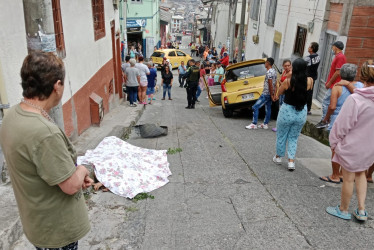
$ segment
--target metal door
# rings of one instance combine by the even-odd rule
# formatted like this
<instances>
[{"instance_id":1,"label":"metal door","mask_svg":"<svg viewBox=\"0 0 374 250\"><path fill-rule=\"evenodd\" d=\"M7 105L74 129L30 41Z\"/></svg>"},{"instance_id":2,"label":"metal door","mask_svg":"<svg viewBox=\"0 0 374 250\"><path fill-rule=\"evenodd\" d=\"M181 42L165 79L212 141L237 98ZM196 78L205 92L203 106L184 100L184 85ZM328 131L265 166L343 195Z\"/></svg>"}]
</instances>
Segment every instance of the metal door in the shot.
<instances>
[{"instance_id":1,"label":"metal door","mask_svg":"<svg viewBox=\"0 0 374 250\"><path fill-rule=\"evenodd\" d=\"M331 52L331 44L335 42L336 38L337 37L331 34L327 33L325 35L325 40L323 46L324 50L323 50L321 66L320 74L318 84L316 99L321 102L323 102L322 101L327 90L325 86L330 69L333 56Z\"/></svg>"}]
</instances>

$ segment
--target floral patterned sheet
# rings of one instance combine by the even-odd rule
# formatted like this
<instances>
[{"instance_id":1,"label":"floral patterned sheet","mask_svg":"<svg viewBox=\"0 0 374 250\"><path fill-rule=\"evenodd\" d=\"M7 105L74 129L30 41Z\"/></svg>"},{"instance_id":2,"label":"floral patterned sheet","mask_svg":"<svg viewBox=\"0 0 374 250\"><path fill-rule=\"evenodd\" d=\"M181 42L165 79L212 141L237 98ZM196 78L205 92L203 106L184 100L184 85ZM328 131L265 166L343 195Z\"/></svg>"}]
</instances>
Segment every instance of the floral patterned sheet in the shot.
<instances>
[{"instance_id":1,"label":"floral patterned sheet","mask_svg":"<svg viewBox=\"0 0 374 250\"><path fill-rule=\"evenodd\" d=\"M92 164L97 178L102 184L115 194L132 199L139 193L149 192L163 186L169 182L168 178L171 174L167 157L166 150L152 150L134 146L114 136L104 138L94 150L88 150L84 156L78 157L77 164Z\"/></svg>"}]
</instances>

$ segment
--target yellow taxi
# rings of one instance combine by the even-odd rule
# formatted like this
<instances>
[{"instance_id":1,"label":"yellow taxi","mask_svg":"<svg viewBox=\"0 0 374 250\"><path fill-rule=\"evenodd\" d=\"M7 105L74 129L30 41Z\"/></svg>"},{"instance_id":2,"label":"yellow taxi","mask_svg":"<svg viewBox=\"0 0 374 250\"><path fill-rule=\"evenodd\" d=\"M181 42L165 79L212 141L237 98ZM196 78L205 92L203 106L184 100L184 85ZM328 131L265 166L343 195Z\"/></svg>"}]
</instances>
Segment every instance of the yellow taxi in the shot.
<instances>
[{"instance_id":1,"label":"yellow taxi","mask_svg":"<svg viewBox=\"0 0 374 250\"><path fill-rule=\"evenodd\" d=\"M163 49L159 50L155 50L151 56L152 61L155 65L155 67L160 68L161 65L163 61L164 56L165 57L170 60L173 69L177 68L181 65L181 61L184 61L184 64L187 65L187 61L192 59L191 56L182 51L178 49Z\"/></svg>"},{"instance_id":2,"label":"yellow taxi","mask_svg":"<svg viewBox=\"0 0 374 250\"><path fill-rule=\"evenodd\" d=\"M262 93L266 71L265 64L266 58L264 59L258 59L246 61L227 66L224 78L221 85L208 86L205 80L205 84L207 88L209 101L211 107L216 106L222 106L223 115L228 118L233 116L233 111L245 108L250 108L255 103ZM272 116L276 117L278 110L278 101L272 105ZM273 66L276 70L279 78L279 71L275 64Z\"/></svg>"}]
</instances>

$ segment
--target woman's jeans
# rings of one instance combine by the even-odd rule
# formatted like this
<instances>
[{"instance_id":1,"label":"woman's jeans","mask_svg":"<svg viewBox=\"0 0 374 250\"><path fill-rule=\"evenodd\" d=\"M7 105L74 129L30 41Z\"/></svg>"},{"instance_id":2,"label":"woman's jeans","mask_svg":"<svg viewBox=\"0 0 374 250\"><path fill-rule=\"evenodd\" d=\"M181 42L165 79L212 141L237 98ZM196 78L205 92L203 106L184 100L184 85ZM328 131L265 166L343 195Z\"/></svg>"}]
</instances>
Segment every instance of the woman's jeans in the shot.
<instances>
[{"instance_id":1,"label":"woman's jeans","mask_svg":"<svg viewBox=\"0 0 374 250\"><path fill-rule=\"evenodd\" d=\"M132 104L136 103L137 100L138 86L132 87L127 86L127 89L129 97L130 104Z\"/></svg>"},{"instance_id":2,"label":"woman's jeans","mask_svg":"<svg viewBox=\"0 0 374 250\"><path fill-rule=\"evenodd\" d=\"M196 101L198 99L202 91L200 86L198 84L196 95Z\"/></svg>"},{"instance_id":3,"label":"woman's jeans","mask_svg":"<svg viewBox=\"0 0 374 250\"><path fill-rule=\"evenodd\" d=\"M295 159L295 154L296 154L298 138L304 125L306 121L307 111L307 104L301 111L297 111L294 106L284 103L283 104L280 109L277 120L277 125L276 154L281 157L285 156L286 145L288 141L287 153L289 159Z\"/></svg>"},{"instance_id":4,"label":"woman's jeans","mask_svg":"<svg viewBox=\"0 0 374 250\"><path fill-rule=\"evenodd\" d=\"M168 97L171 98L171 87L173 87L169 84L165 84L164 82L163 87L163 98L165 98L166 94L166 90L168 93Z\"/></svg>"},{"instance_id":5,"label":"woman's jeans","mask_svg":"<svg viewBox=\"0 0 374 250\"><path fill-rule=\"evenodd\" d=\"M265 105L265 110L266 114L264 122L264 124L268 124L270 120L271 114L271 110L272 100L270 95L261 95L260 97L252 107L253 113L253 119L252 123L255 124L257 124L258 120L259 110L261 107Z\"/></svg>"}]
</instances>

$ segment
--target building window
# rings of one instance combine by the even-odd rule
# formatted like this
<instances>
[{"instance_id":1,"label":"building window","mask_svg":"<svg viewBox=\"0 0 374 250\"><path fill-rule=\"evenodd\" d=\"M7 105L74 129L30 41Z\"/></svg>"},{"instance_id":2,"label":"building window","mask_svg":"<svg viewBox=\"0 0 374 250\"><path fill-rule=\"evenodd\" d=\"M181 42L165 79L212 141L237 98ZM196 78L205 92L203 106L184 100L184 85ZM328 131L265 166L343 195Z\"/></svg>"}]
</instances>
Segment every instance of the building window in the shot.
<instances>
[{"instance_id":1,"label":"building window","mask_svg":"<svg viewBox=\"0 0 374 250\"><path fill-rule=\"evenodd\" d=\"M52 0L53 21L54 25L55 37L56 47L56 51L59 57L65 57L66 54L65 51L64 37L63 30L61 14L60 1L61 0Z\"/></svg>"},{"instance_id":2,"label":"building window","mask_svg":"<svg viewBox=\"0 0 374 250\"><path fill-rule=\"evenodd\" d=\"M252 0L251 6L250 9L250 16L252 20L258 21L259 16L260 0Z\"/></svg>"},{"instance_id":3,"label":"building window","mask_svg":"<svg viewBox=\"0 0 374 250\"><path fill-rule=\"evenodd\" d=\"M142 3L142 0L131 0L131 3L140 4Z\"/></svg>"},{"instance_id":4,"label":"building window","mask_svg":"<svg viewBox=\"0 0 374 250\"><path fill-rule=\"evenodd\" d=\"M276 14L277 0L267 0L267 3L265 15L265 23L270 26L274 26L275 16Z\"/></svg>"},{"instance_id":5,"label":"building window","mask_svg":"<svg viewBox=\"0 0 374 250\"><path fill-rule=\"evenodd\" d=\"M105 25L104 8L104 4L103 0L92 0L93 20L94 25L94 29L95 41L105 36Z\"/></svg>"},{"instance_id":6,"label":"building window","mask_svg":"<svg viewBox=\"0 0 374 250\"><path fill-rule=\"evenodd\" d=\"M295 42L294 50L293 54L299 57L302 57L304 53L305 44L307 33L307 29L300 26L297 27L297 32Z\"/></svg>"}]
</instances>

